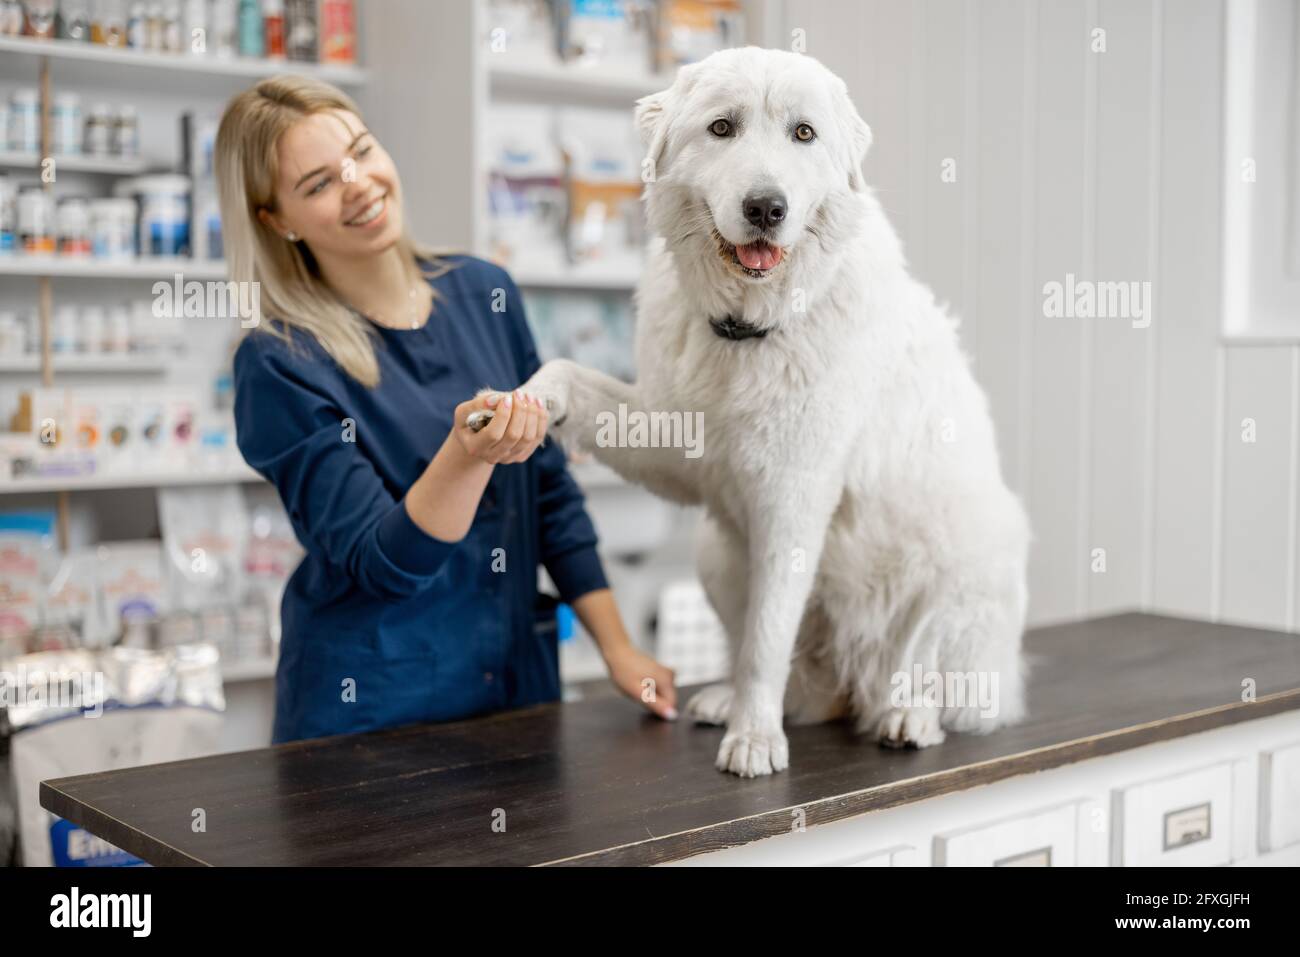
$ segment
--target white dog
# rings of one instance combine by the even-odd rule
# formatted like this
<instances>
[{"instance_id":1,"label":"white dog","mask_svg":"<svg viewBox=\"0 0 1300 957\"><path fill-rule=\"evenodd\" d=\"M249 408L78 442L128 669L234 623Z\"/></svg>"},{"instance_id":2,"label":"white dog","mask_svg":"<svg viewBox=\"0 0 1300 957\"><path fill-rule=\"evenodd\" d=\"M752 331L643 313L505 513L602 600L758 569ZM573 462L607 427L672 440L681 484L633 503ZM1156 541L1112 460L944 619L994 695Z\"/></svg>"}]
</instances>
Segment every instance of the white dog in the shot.
<instances>
[{"instance_id":1,"label":"white dog","mask_svg":"<svg viewBox=\"0 0 1300 957\"><path fill-rule=\"evenodd\" d=\"M636 117L654 173L643 194L656 243L637 292L636 383L632 386L565 360L548 361L524 387L549 401L553 434L566 446L586 449L628 479L668 499L706 507L698 551L699 575L731 641L734 665L731 683L702 689L686 707L695 720L726 725L716 765L743 776L766 775L789 764L783 723L822 722L848 714L887 745L923 747L943 741L946 730L985 732L1022 718L1024 676L1020 646L1025 614L1029 525L1022 506L1003 481L987 402L958 343L957 324L907 271L899 240L860 172L872 136L839 79L811 57L747 47L724 51L680 69L671 88L638 101ZM667 423L666 413L703 414L702 454L687 456L680 447L621 447L600 439L622 404L627 415ZM953 700L954 678L990 683L995 701ZM935 695L935 674L946 680L947 695Z\"/></svg>"}]
</instances>

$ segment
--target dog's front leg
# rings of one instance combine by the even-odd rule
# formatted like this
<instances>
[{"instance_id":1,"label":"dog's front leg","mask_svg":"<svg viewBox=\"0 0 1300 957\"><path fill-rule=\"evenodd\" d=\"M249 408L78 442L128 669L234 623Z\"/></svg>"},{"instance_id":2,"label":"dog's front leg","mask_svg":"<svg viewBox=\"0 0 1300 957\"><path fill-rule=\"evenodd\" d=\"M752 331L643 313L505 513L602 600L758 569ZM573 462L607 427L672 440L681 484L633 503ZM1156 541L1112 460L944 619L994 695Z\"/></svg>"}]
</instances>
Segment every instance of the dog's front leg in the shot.
<instances>
[{"instance_id":1,"label":"dog's front leg","mask_svg":"<svg viewBox=\"0 0 1300 957\"><path fill-rule=\"evenodd\" d=\"M556 437L565 447L589 452L628 481L641 486L659 496L681 504L692 505L701 503L698 474L699 452L692 456L692 448L661 444L653 446L622 441L617 423L670 410L647 410L637 387L564 358L546 362L521 388L545 399L550 417L548 433ZM680 434L698 449L700 437L697 431L686 429ZM692 426L697 420L684 412L675 421Z\"/></svg>"},{"instance_id":2,"label":"dog's front leg","mask_svg":"<svg viewBox=\"0 0 1300 957\"><path fill-rule=\"evenodd\" d=\"M717 768L746 777L769 774L788 766L788 744L782 727L783 703L798 629L815 577L828 525L840 495L841 485L824 477L838 472L792 472L782 477L775 487L758 494L749 502L749 587L743 638L737 653L732 681L734 692L728 723L717 757Z\"/></svg>"}]
</instances>

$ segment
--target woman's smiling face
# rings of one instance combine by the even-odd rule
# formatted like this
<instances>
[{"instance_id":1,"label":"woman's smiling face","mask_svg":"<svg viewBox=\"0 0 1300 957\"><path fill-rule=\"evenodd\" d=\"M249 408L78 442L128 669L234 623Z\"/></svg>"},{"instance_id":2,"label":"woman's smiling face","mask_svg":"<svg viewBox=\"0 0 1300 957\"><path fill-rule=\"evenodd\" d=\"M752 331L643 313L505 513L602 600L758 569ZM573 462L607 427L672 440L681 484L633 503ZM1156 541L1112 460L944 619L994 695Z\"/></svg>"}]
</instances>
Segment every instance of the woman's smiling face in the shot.
<instances>
[{"instance_id":1,"label":"woman's smiling face","mask_svg":"<svg viewBox=\"0 0 1300 957\"><path fill-rule=\"evenodd\" d=\"M340 109L307 115L284 133L277 146L279 171L276 193L277 210L266 215L281 234L291 231L307 243L317 258L354 258L383 252L402 236L401 190L398 175L391 158L355 114Z\"/></svg>"}]
</instances>

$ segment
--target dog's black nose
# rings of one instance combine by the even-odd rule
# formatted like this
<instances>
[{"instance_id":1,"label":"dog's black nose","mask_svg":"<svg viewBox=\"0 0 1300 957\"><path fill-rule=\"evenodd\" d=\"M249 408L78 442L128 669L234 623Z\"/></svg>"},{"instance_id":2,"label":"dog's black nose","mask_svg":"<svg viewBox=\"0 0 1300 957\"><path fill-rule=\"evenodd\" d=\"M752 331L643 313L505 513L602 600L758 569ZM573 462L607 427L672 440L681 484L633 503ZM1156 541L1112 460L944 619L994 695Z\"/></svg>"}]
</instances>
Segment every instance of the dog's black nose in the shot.
<instances>
[{"instance_id":1,"label":"dog's black nose","mask_svg":"<svg viewBox=\"0 0 1300 957\"><path fill-rule=\"evenodd\" d=\"M742 203L744 216L748 222L757 227L767 229L775 226L783 220L787 210L785 197L779 193L747 196Z\"/></svg>"}]
</instances>

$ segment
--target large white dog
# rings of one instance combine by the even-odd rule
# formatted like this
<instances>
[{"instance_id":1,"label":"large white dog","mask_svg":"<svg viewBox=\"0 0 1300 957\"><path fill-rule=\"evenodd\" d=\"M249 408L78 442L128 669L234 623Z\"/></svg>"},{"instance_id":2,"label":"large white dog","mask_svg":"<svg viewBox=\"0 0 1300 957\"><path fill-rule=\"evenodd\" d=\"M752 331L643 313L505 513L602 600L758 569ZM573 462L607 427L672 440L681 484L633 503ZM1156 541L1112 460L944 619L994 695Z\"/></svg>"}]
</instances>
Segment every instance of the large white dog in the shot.
<instances>
[{"instance_id":1,"label":"large white dog","mask_svg":"<svg viewBox=\"0 0 1300 957\"><path fill-rule=\"evenodd\" d=\"M721 52L679 70L671 88L638 101L636 116L652 174L643 194L656 243L637 292L636 382L633 386L565 360L548 361L524 388L548 398L553 434L663 498L706 507L698 549L699 575L731 641L734 666L731 683L704 688L687 705L694 719L726 725L716 765L743 776L766 775L789 764L783 722L820 722L847 715L888 745L922 747L943 741L946 730L986 732L1023 716L1022 636L1030 530L1023 508L1002 478L986 397L974 380L952 319L907 271L899 240L860 171L872 136L839 78L809 56L747 47ZM629 421L659 413L702 413L702 453L692 458L681 449L603 442L621 404ZM974 680L996 692L992 701L959 696Z\"/></svg>"}]
</instances>

